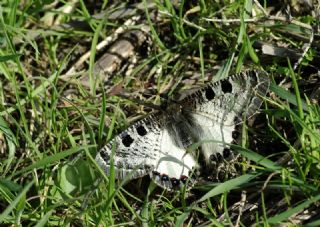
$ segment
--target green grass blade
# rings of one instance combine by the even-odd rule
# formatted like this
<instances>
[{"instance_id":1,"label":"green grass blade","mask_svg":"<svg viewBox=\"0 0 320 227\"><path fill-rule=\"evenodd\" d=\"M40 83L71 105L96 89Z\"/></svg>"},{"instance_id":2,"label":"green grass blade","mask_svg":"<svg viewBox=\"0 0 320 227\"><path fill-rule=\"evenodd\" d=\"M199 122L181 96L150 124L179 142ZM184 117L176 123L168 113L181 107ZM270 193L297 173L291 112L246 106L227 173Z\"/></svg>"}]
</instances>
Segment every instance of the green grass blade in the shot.
<instances>
[{"instance_id":1,"label":"green grass blade","mask_svg":"<svg viewBox=\"0 0 320 227\"><path fill-rule=\"evenodd\" d=\"M51 216L54 210L51 210L45 214L37 223L35 226L35 227L39 227L46 226L46 224Z\"/></svg>"},{"instance_id":2,"label":"green grass blade","mask_svg":"<svg viewBox=\"0 0 320 227\"><path fill-rule=\"evenodd\" d=\"M315 221L313 221L304 225L306 227L316 227L320 226L320 219L319 219Z\"/></svg>"},{"instance_id":3,"label":"green grass blade","mask_svg":"<svg viewBox=\"0 0 320 227\"><path fill-rule=\"evenodd\" d=\"M0 62L3 62L11 60L18 60L16 59L22 55L20 54L12 54L10 55L0 56Z\"/></svg>"},{"instance_id":4,"label":"green grass blade","mask_svg":"<svg viewBox=\"0 0 320 227\"><path fill-rule=\"evenodd\" d=\"M270 91L274 92L281 98L286 100L290 103L294 105L298 106L297 100L295 95L294 95L288 91L281 87L272 83L271 85L270 83ZM301 105L303 109L303 110L307 111L308 109L308 108L307 104L303 101L301 99Z\"/></svg>"},{"instance_id":5,"label":"green grass blade","mask_svg":"<svg viewBox=\"0 0 320 227\"><path fill-rule=\"evenodd\" d=\"M277 165L276 163L265 157L255 152L249 150L237 145L232 145L232 147L243 156L253 161L262 166L266 167L266 168L274 171L281 170L281 166Z\"/></svg>"},{"instance_id":6,"label":"green grass blade","mask_svg":"<svg viewBox=\"0 0 320 227\"><path fill-rule=\"evenodd\" d=\"M85 149L86 146L78 146L80 147L76 147L66 150L67 151L62 151L53 155L46 157L27 167L14 173L12 176L14 176L18 175L22 173L25 173L34 169L42 168L43 167L49 165L67 157L73 154L80 152ZM91 145L89 146L86 147L88 148L92 148L96 146Z\"/></svg>"},{"instance_id":7,"label":"green grass blade","mask_svg":"<svg viewBox=\"0 0 320 227\"><path fill-rule=\"evenodd\" d=\"M198 202L202 202L208 199L217 195L222 194L225 192L227 192L240 186L243 184L250 182L253 179L260 175L261 174L256 173L254 174L246 174L236 178L232 179L220 184L211 190L199 199Z\"/></svg>"},{"instance_id":8,"label":"green grass blade","mask_svg":"<svg viewBox=\"0 0 320 227\"><path fill-rule=\"evenodd\" d=\"M12 210L16 207L22 198L26 196L26 194L34 183L34 179L33 181L29 182L23 189L19 194L9 205L0 215L0 223L3 223L4 221Z\"/></svg>"},{"instance_id":9,"label":"green grass blade","mask_svg":"<svg viewBox=\"0 0 320 227\"><path fill-rule=\"evenodd\" d=\"M288 64L290 72L290 75L292 79L292 82L295 93L296 101L298 109L300 119L304 119L304 114L302 104L302 100L301 98L299 89L295 73L292 68L291 65L289 58L288 60Z\"/></svg>"},{"instance_id":10,"label":"green grass blade","mask_svg":"<svg viewBox=\"0 0 320 227\"><path fill-rule=\"evenodd\" d=\"M299 205L295 207L289 208L288 210L277 215L268 219L267 218L268 223L273 224L278 224L285 220L286 220L291 216L301 211L306 208L310 205L320 200L320 195L318 195L316 196L311 198L307 200Z\"/></svg>"}]
</instances>

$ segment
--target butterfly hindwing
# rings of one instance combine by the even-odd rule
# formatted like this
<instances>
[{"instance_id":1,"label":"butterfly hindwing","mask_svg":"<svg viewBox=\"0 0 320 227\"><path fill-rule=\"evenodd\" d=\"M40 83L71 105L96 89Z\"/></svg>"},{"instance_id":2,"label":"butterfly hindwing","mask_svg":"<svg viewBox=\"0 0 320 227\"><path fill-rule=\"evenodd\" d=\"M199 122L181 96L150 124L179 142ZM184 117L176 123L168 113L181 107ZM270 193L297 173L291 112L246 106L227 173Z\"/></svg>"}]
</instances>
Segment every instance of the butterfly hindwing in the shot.
<instances>
[{"instance_id":1,"label":"butterfly hindwing","mask_svg":"<svg viewBox=\"0 0 320 227\"><path fill-rule=\"evenodd\" d=\"M177 189L181 187L186 181L189 177L191 172L195 169L197 165L195 160L193 156L186 152L186 144L182 143L178 144L170 129L171 127L167 125L164 129L162 133L161 144L161 152L155 168L151 175L152 179L159 185L165 188L173 189ZM175 124L175 122L171 122L170 119L167 123L171 125Z\"/></svg>"},{"instance_id":2,"label":"butterfly hindwing","mask_svg":"<svg viewBox=\"0 0 320 227\"><path fill-rule=\"evenodd\" d=\"M205 87L186 98L183 109L184 115L188 115L189 120L193 125L190 132L197 142L208 140L212 142L202 143L202 153L206 162L208 165L212 156L218 153L222 156L227 152L223 151L230 149L229 144L236 141L239 134L237 125L239 125L243 117L249 118L261 105L262 101L260 96L265 96L270 84L270 80L264 72L249 71L247 72L233 75L221 81L209 84Z\"/></svg>"}]
</instances>

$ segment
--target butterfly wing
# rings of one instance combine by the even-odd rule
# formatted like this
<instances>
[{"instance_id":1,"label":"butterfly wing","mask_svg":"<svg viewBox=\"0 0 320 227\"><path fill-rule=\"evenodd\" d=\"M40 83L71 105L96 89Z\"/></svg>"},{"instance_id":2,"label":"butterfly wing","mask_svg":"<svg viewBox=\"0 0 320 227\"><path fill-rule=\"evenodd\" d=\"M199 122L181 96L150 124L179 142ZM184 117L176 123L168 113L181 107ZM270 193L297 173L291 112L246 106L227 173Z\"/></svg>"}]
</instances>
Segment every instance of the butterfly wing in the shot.
<instances>
[{"instance_id":1,"label":"butterfly wing","mask_svg":"<svg viewBox=\"0 0 320 227\"><path fill-rule=\"evenodd\" d=\"M243 117L251 117L261 105L262 101L260 96L265 96L268 90L270 83L268 76L264 72L249 71L233 75L223 80L210 84L186 98L185 106L184 110L186 117L192 126L190 129L192 136L196 141L211 140L212 142L202 144L202 151L207 163L218 153L223 156L229 155L229 144L233 142L239 134L237 127Z\"/></svg>"},{"instance_id":2,"label":"butterfly wing","mask_svg":"<svg viewBox=\"0 0 320 227\"><path fill-rule=\"evenodd\" d=\"M151 175L152 179L159 185L165 188L172 189L177 189L183 186L186 182L193 170L196 168L197 164L194 158L191 154L186 152L186 147L191 144L191 140L187 139L188 143L181 143L181 140L176 140L177 138L171 130L171 126L176 124L176 122L173 122L171 117L164 129L163 128L160 149L159 159L157 161L156 167Z\"/></svg>"},{"instance_id":3,"label":"butterfly wing","mask_svg":"<svg viewBox=\"0 0 320 227\"><path fill-rule=\"evenodd\" d=\"M137 178L149 174L155 182L165 188L179 188L186 180L189 177L190 173L197 165L192 155L186 152L186 149L190 144L204 140L215 140L219 143L203 143L201 149L206 160L208 163L213 154L217 159L217 154L224 155L229 148L227 144L232 142L236 133L236 125L239 124L243 114L249 117L261 106L261 100L259 95L264 96L268 89L270 82L266 74L253 71L232 75L224 80L212 83L188 96L183 101L182 107L177 110L150 116L139 121L117 136L113 140L100 150L96 157L97 161L107 174L110 172L110 162L112 154L112 146L115 145L114 166L117 178L121 179L127 176L130 179Z\"/></svg>"},{"instance_id":4,"label":"butterfly wing","mask_svg":"<svg viewBox=\"0 0 320 227\"><path fill-rule=\"evenodd\" d=\"M112 152L112 146L115 146L114 167L117 179L122 179L126 177L129 179L137 178L149 174L155 182L165 188L176 188L182 185L189 175L189 173L196 165L196 163L191 155L187 153L183 145L176 142L170 133L169 126L175 123L168 119L162 114L156 115L151 115L139 121L117 136L100 150L96 157L96 161L105 171L108 175L110 172L110 163Z\"/></svg>"}]
</instances>

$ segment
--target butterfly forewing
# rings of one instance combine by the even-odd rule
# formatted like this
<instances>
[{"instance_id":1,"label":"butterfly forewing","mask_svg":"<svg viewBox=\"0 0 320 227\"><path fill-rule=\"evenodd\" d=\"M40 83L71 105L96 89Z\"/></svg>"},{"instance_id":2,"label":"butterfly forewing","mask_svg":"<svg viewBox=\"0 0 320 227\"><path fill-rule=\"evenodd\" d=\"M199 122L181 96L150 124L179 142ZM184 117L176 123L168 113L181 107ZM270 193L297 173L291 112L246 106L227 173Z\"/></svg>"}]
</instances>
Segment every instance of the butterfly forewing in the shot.
<instances>
[{"instance_id":1,"label":"butterfly forewing","mask_svg":"<svg viewBox=\"0 0 320 227\"><path fill-rule=\"evenodd\" d=\"M140 121L139 121L118 135L105 146L100 151L97 155L96 159L100 165L108 175L110 171L110 162L113 146L115 147L114 164L116 178L121 179L127 177L130 179L137 178L146 175L155 168L160 155L160 149L162 133L161 119L158 118L157 115L151 115Z\"/></svg>"}]
</instances>

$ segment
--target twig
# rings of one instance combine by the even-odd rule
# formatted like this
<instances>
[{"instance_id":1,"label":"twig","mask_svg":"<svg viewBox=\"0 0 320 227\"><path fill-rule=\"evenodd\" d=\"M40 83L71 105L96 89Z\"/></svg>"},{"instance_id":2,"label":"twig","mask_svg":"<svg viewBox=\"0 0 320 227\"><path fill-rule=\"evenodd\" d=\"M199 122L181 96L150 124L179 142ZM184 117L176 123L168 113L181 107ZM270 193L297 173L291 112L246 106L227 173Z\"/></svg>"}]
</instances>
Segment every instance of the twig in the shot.
<instances>
[{"instance_id":1,"label":"twig","mask_svg":"<svg viewBox=\"0 0 320 227\"><path fill-rule=\"evenodd\" d=\"M309 50L313 42L314 38L314 34L313 30L311 30L311 34L309 40L309 42L303 45L305 46L303 48L304 50L301 57L299 59L294 65L293 70L294 68L294 72L295 71L302 61L305 56Z\"/></svg>"},{"instance_id":2,"label":"twig","mask_svg":"<svg viewBox=\"0 0 320 227\"><path fill-rule=\"evenodd\" d=\"M260 3L259 4L258 0L254 0L254 2L257 6L263 13L265 16L268 16L268 14L264 8L265 7L262 7Z\"/></svg>"},{"instance_id":3,"label":"twig","mask_svg":"<svg viewBox=\"0 0 320 227\"><path fill-rule=\"evenodd\" d=\"M140 17L139 16L131 18L124 22L124 24L115 30L115 31L112 35L107 37L96 46L96 50L98 51L102 49L108 45L114 40L121 34L125 32L128 28L128 26L131 26L135 24L137 19ZM77 69L87 60L88 60L91 54L91 50L89 50L82 56L79 59L67 72L67 73L61 76L63 78L68 77L76 72Z\"/></svg>"},{"instance_id":4,"label":"twig","mask_svg":"<svg viewBox=\"0 0 320 227\"><path fill-rule=\"evenodd\" d=\"M193 27L201 31L205 31L208 30L204 28L185 19L183 18L182 20L183 22L191 27ZM159 10L159 13L170 17L174 17L173 15L166 11L163 11Z\"/></svg>"},{"instance_id":5,"label":"twig","mask_svg":"<svg viewBox=\"0 0 320 227\"><path fill-rule=\"evenodd\" d=\"M270 174L264 183L262 189L261 187L260 192L264 191L266 189L267 185L270 181L272 177L278 174L277 172L274 172Z\"/></svg>"},{"instance_id":6,"label":"twig","mask_svg":"<svg viewBox=\"0 0 320 227\"><path fill-rule=\"evenodd\" d=\"M312 30L312 27L309 25L293 19L289 19L285 17L275 16L264 16L262 17L253 18L245 19L243 21L246 23L258 23L268 21L276 21L287 22L291 24L294 24L298 26L302 27L306 29ZM202 19L209 22L226 23L239 23L242 21L241 19L227 19L209 18L204 18Z\"/></svg>"},{"instance_id":7,"label":"twig","mask_svg":"<svg viewBox=\"0 0 320 227\"><path fill-rule=\"evenodd\" d=\"M241 200L239 202L239 214L237 220L235 224L235 227L237 227L241 226L240 223L242 213L244 209L246 200L247 198L247 194L245 190L243 190L241 196Z\"/></svg>"}]
</instances>

